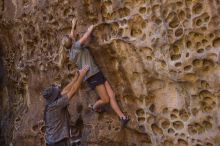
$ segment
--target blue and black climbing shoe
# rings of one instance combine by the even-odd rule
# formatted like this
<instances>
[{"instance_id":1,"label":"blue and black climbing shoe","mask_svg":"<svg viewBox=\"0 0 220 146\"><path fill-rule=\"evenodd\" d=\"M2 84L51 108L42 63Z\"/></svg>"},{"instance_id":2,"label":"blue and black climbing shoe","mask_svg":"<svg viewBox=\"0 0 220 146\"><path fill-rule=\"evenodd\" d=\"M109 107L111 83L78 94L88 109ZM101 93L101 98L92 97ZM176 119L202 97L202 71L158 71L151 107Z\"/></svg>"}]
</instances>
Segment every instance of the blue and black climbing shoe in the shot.
<instances>
[{"instance_id":1,"label":"blue and black climbing shoe","mask_svg":"<svg viewBox=\"0 0 220 146\"><path fill-rule=\"evenodd\" d=\"M128 119L130 118L126 116L125 118L121 117L120 119L121 127L124 128L126 126L130 119Z\"/></svg>"},{"instance_id":2,"label":"blue and black climbing shoe","mask_svg":"<svg viewBox=\"0 0 220 146\"><path fill-rule=\"evenodd\" d=\"M102 113L105 112L104 108L102 106L98 108L95 109L93 106L93 105L90 104L88 107L91 111L98 113Z\"/></svg>"}]
</instances>

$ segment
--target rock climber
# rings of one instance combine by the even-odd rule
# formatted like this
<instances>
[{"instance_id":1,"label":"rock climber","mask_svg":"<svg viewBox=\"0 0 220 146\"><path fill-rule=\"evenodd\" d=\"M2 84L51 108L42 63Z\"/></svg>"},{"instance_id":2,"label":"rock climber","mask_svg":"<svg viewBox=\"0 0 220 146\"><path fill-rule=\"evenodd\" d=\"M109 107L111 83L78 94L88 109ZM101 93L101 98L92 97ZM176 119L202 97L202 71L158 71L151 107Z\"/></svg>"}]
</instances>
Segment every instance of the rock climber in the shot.
<instances>
[{"instance_id":1,"label":"rock climber","mask_svg":"<svg viewBox=\"0 0 220 146\"><path fill-rule=\"evenodd\" d=\"M68 119L68 112L67 107L71 99L77 91L80 86L81 82L82 82L84 77L88 71L90 66L86 65L80 70L79 70L70 83L61 90L59 86L55 85L51 85L45 89L43 90L42 94L46 101L44 114L45 128L45 136L46 146L68 146L69 130Z\"/></svg>"},{"instance_id":2,"label":"rock climber","mask_svg":"<svg viewBox=\"0 0 220 146\"><path fill-rule=\"evenodd\" d=\"M115 94L111 87L109 83L104 76L97 66L94 59L90 53L88 45L90 41L90 36L93 30L94 26L95 25L91 25L86 32L79 40L75 41L74 34L74 32L76 25L77 20L73 18L72 23L72 27L71 31L69 35L65 35L62 40L62 44L68 51L69 49L69 56L70 60L76 62L79 68L82 68L85 64L89 65L90 69L86 75L84 80L86 80L89 85L93 90L94 88L96 92L99 96L101 98L92 105L89 105L90 109L97 112L101 112L103 108L103 106L110 103L111 106L116 113L119 117L121 125L123 128L128 123L129 119L121 110L118 105L115 96Z\"/></svg>"}]
</instances>

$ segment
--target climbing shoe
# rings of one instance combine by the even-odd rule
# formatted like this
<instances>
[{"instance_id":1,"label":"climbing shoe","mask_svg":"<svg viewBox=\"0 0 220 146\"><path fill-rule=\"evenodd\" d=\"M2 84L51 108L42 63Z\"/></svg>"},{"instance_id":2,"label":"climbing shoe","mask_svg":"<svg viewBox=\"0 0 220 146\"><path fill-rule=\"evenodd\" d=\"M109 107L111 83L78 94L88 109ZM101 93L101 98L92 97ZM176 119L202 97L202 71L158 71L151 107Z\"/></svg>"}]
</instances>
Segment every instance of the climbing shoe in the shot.
<instances>
[{"instance_id":1,"label":"climbing shoe","mask_svg":"<svg viewBox=\"0 0 220 146\"><path fill-rule=\"evenodd\" d=\"M120 120L121 126L123 128L126 126L130 119L126 116L127 117L123 118L121 116Z\"/></svg>"},{"instance_id":2,"label":"climbing shoe","mask_svg":"<svg viewBox=\"0 0 220 146\"><path fill-rule=\"evenodd\" d=\"M95 110L92 104L89 104L88 108L92 111L95 112L99 113L103 113L104 111L103 107L100 107L96 109Z\"/></svg>"}]
</instances>

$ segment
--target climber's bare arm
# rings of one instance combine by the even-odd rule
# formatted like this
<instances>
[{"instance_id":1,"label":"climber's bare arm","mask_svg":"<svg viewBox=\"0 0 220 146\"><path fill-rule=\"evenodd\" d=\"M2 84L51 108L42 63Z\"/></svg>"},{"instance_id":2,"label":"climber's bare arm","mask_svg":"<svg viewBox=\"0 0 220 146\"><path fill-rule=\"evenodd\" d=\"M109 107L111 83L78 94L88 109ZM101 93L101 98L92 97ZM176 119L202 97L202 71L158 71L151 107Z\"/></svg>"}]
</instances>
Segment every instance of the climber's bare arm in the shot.
<instances>
[{"instance_id":1,"label":"climber's bare arm","mask_svg":"<svg viewBox=\"0 0 220 146\"><path fill-rule=\"evenodd\" d=\"M80 44L84 44L90 35L93 30L94 26L95 25L91 25L86 32L87 33L83 33L85 34L80 38L79 42L80 40Z\"/></svg>"},{"instance_id":2,"label":"climber's bare arm","mask_svg":"<svg viewBox=\"0 0 220 146\"><path fill-rule=\"evenodd\" d=\"M78 75L77 79L74 80L74 79L64 88L61 94L68 97L69 101L77 91L79 88L83 80L84 75L85 76L89 69L89 66L86 66L84 67L80 70L79 71L79 77Z\"/></svg>"},{"instance_id":3,"label":"climber's bare arm","mask_svg":"<svg viewBox=\"0 0 220 146\"><path fill-rule=\"evenodd\" d=\"M69 35L73 40L74 37L74 31L76 26L77 20L76 18L73 18L72 22L72 26L71 31Z\"/></svg>"},{"instance_id":4,"label":"climber's bare arm","mask_svg":"<svg viewBox=\"0 0 220 146\"><path fill-rule=\"evenodd\" d=\"M77 71L70 83L64 87L64 90L63 88L62 93L65 93L71 89L71 88L77 80L80 74L79 73L81 72Z\"/></svg>"}]
</instances>

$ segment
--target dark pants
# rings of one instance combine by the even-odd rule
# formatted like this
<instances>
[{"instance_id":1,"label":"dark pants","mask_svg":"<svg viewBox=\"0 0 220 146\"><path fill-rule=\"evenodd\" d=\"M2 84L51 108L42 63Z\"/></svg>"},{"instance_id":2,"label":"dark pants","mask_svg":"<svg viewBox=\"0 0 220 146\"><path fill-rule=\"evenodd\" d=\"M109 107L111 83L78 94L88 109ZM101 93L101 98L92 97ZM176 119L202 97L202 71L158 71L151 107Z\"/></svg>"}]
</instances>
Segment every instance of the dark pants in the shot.
<instances>
[{"instance_id":1,"label":"dark pants","mask_svg":"<svg viewBox=\"0 0 220 146\"><path fill-rule=\"evenodd\" d=\"M68 146L68 144L67 139L64 139L56 143L52 144L46 144L46 146Z\"/></svg>"}]
</instances>

